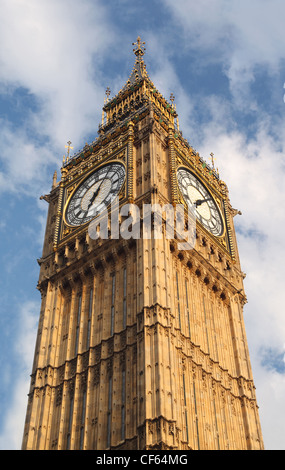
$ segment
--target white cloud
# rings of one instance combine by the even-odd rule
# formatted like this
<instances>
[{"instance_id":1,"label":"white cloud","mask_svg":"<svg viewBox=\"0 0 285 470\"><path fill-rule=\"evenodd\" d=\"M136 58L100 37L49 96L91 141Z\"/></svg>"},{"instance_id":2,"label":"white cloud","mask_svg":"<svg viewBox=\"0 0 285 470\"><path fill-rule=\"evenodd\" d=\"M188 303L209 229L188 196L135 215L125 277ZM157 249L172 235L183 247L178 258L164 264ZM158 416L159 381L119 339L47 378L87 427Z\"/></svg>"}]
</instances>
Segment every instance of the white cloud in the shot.
<instances>
[{"instance_id":1,"label":"white cloud","mask_svg":"<svg viewBox=\"0 0 285 470\"><path fill-rule=\"evenodd\" d=\"M18 329L16 333L16 339L13 344L14 346L13 354L16 356L13 364L13 370L11 370L11 363L7 365L10 369L7 374L7 381L11 382L5 385L11 389L10 403L4 416L4 421L1 427L0 442L0 449L5 450L16 450L20 449L23 435L25 417L28 400L27 395L29 391L31 367L34 351L37 325L40 306L38 302L28 301L22 305L19 312L18 325ZM4 372L6 371L6 364L3 365Z\"/></svg>"},{"instance_id":2,"label":"white cloud","mask_svg":"<svg viewBox=\"0 0 285 470\"><path fill-rule=\"evenodd\" d=\"M256 66L266 66L268 72L273 73L277 71L285 54L284 20L285 12L285 3L281 0L253 0L249 2L245 0L203 0L197 2L193 0L178 0L174 2L170 0L164 0L165 5L169 8L184 32L184 41L180 45L180 49L190 49L202 52L201 60L195 62L195 66L202 67L211 61L221 63L230 82L231 90L237 104L250 106L254 104L244 102L248 96L248 86L254 79Z\"/></svg>"},{"instance_id":3,"label":"white cloud","mask_svg":"<svg viewBox=\"0 0 285 470\"><path fill-rule=\"evenodd\" d=\"M19 193L28 193L32 191L37 195L42 189L47 190L41 186L50 179L50 189L52 181L51 180L52 176L47 177L47 171L52 162L56 169L58 163L56 158L53 154L51 150L40 145L30 139L25 130L21 128L14 130L11 125L0 119L0 136L1 146L0 161L2 161L2 169L0 173L0 192L9 191Z\"/></svg>"},{"instance_id":4,"label":"white cloud","mask_svg":"<svg viewBox=\"0 0 285 470\"><path fill-rule=\"evenodd\" d=\"M23 436L25 417L27 402L27 396L29 389L29 382L26 378L22 376L13 385L11 397L11 403L4 418L4 422L1 428L0 441L0 450L20 450Z\"/></svg>"},{"instance_id":5,"label":"white cloud","mask_svg":"<svg viewBox=\"0 0 285 470\"><path fill-rule=\"evenodd\" d=\"M93 133L95 139L100 119L100 109L103 104L104 91L100 67L105 53L113 39L114 28L108 28L108 20L105 7L99 1L84 0L80 2L73 0L2 0L0 8L1 17L5 18L0 31L0 41L3 46L0 51L0 80L2 93L8 91L13 97L13 91L20 89L27 90L36 103L36 108L27 109L23 125L15 129L7 119L1 122L1 144L2 150L0 154L4 169L0 176L3 183L2 190L12 189L20 183L21 188L38 178L40 182L44 181L42 169L48 164L57 162L60 167L66 141L72 139L75 149L81 146L84 135ZM62 153L58 154L60 148Z\"/></svg>"},{"instance_id":6,"label":"white cloud","mask_svg":"<svg viewBox=\"0 0 285 470\"><path fill-rule=\"evenodd\" d=\"M177 18L187 37L191 37L191 41L183 47L209 49L215 53L214 59L231 60L239 67L251 67L259 63L265 63L274 68L278 65L280 58L284 57L284 26L283 22L285 7L283 0L253 0L249 3L245 0L203 0L197 2L193 0L178 0L174 3L169 0L163 0L166 6L172 10L173 15Z\"/></svg>"},{"instance_id":7,"label":"white cloud","mask_svg":"<svg viewBox=\"0 0 285 470\"><path fill-rule=\"evenodd\" d=\"M255 382L257 382L257 400L260 406L259 412L261 417L263 437L266 444L266 450L284 450L284 422L283 418L285 413L285 403L284 399L285 387L285 377L273 371L267 371L266 380L265 379L264 369L256 365L255 372Z\"/></svg>"}]
</instances>

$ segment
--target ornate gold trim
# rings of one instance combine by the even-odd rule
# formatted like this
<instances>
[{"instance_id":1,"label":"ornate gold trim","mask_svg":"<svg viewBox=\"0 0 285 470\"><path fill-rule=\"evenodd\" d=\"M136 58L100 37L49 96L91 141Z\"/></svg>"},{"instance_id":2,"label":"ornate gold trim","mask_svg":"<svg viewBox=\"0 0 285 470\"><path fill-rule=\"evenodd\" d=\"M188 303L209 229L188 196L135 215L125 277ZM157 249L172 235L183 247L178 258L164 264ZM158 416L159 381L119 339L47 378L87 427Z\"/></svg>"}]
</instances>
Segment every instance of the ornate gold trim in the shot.
<instances>
[{"instance_id":1,"label":"ornate gold trim","mask_svg":"<svg viewBox=\"0 0 285 470\"><path fill-rule=\"evenodd\" d=\"M177 187L178 187L177 176L177 161L175 157L174 142L174 138L173 134L174 128L170 127L168 132L169 152L170 173L171 193L173 207L177 204L178 200Z\"/></svg>"},{"instance_id":2,"label":"ornate gold trim","mask_svg":"<svg viewBox=\"0 0 285 470\"><path fill-rule=\"evenodd\" d=\"M127 155L127 195L128 201L129 203L133 203L134 199L133 182L134 164L133 160L133 156L134 134L134 124L131 120L128 125L128 134Z\"/></svg>"},{"instance_id":3,"label":"ornate gold trim","mask_svg":"<svg viewBox=\"0 0 285 470\"><path fill-rule=\"evenodd\" d=\"M53 247L54 251L56 251L58 244L59 235L60 225L62 214L63 195L64 191L64 188L63 179L60 183L60 187L58 201L58 207L56 217L54 233Z\"/></svg>"}]
</instances>

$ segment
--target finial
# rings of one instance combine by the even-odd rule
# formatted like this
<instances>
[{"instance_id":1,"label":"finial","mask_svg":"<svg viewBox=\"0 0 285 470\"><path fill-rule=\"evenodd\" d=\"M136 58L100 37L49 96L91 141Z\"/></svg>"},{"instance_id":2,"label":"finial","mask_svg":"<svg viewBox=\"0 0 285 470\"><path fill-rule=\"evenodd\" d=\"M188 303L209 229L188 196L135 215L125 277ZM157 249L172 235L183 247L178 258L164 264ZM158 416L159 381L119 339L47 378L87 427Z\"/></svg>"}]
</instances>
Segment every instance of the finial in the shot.
<instances>
[{"instance_id":1,"label":"finial","mask_svg":"<svg viewBox=\"0 0 285 470\"><path fill-rule=\"evenodd\" d=\"M175 113L173 112L176 111L176 103L175 105L173 104L175 99L175 97L173 93L171 93L170 96L170 100L172 104L171 106L172 110L171 108L171 113ZM179 120L177 115L175 116L176 118L176 127L178 132L180 132L179 125Z\"/></svg>"},{"instance_id":2,"label":"finial","mask_svg":"<svg viewBox=\"0 0 285 470\"><path fill-rule=\"evenodd\" d=\"M214 160L214 155L212 151L210 154L210 155L212 163L212 168L214 171L215 167L214 162L215 158Z\"/></svg>"},{"instance_id":3,"label":"finial","mask_svg":"<svg viewBox=\"0 0 285 470\"><path fill-rule=\"evenodd\" d=\"M109 96L110 98L111 91L109 87L107 87L106 91L107 103L109 100Z\"/></svg>"},{"instance_id":4,"label":"finial","mask_svg":"<svg viewBox=\"0 0 285 470\"><path fill-rule=\"evenodd\" d=\"M71 147L71 143L73 142L69 141L66 143L69 144L64 147L67 148L67 153L66 162L69 160L70 152L71 149L73 149L73 147Z\"/></svg>"},{"instance_id":5,"label":"finial","mask_svg":"<svg viewBox=\"0 0 285 470\"><path fill-rule=\"evenodd\" d=\"M53 189L56 187L57 183L57 171L55 171L53 175L53 179L52 188Z\"/></svg>"},{"instance_id":6,"label":"finial","mask_svg":"<svg viewBox=\"0 0 285 470\"><path fill-rule=\"evenodd\" d=\"M105 122L105 112L104 108L107 102L108 104L109 100L109 96L110 98L111 91L109 87L108 86L105 92L104 102L104 106L102 110L102 127L104 126Z\"/></svg>"},{"instance_id":7,"label":"finial","mask_svg":"<svg viewBox=\"0 0 285 470\"><path fill-rule=\"evenodd\" d=\"M145 50L145 46L144 48L145 42L142 42L140 37L138 37L136 43L133 43L131 44L137 47L133 49L133 50L135 54L139 59L144 55L146 48Z\"/></svg>"}]
</instances>

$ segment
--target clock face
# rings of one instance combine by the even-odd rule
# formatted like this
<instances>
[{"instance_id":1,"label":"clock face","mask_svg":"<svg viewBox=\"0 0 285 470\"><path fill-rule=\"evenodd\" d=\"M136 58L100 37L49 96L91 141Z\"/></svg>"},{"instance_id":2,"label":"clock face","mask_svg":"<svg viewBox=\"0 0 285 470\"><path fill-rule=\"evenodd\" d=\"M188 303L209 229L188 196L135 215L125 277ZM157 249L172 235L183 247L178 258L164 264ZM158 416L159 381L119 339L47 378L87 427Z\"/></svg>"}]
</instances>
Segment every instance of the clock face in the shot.
<instances>
[{"instance_id":1,"label":"clock face","mask_svg":"<svg viewBox=\"0 0 285 470\"><path fill-rule=\"evenodd\" d=\"M195 215L199 222L211 233L216 236L221 236L224 230L222 218L219 210L213 198L206 188L196 176L187 169L182 168L177 170L177 177L180 190L186 202L191 206L195 206Z\"/></svg>"},{"instance_id":2,"label":"clock face","mask_svg":"<svg viewBox=\"0 0 285 470\"><path fill-rule=\"evenodd\" d=\"M122 188L125 178L125 167L120 163L109 163L95 171L85 179L75 191L69 201L65 213L65 219L68 225L77 227L90 221L96 217L105 209L109 206Z\"/></svg>"}]
</instances>

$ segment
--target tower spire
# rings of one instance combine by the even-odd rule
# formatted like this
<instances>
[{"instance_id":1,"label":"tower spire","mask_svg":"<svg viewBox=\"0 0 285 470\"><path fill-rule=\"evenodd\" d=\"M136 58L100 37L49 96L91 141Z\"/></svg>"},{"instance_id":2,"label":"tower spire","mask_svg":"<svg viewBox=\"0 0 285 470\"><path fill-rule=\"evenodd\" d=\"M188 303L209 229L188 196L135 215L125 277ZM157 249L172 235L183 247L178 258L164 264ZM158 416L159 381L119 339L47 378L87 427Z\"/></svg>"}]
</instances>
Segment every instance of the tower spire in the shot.
<instances>
[{"instance_id":1,"label":"tower spire","mask_svg":"<svg viewBox=\"0 0 285 470\"><path fill-rule=\"evenodd\" d=\"M135 63L131 74L123 90L130 87L137 83L142 79L147 77L146 67L143 58L146 48L143 46L145 46L145 42L141 40L140 36L138 36L137 40L138 41L131 44L134 46L133 51L136 57Z\"/></svg>"}]
</instances>

